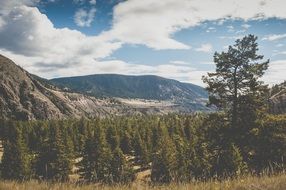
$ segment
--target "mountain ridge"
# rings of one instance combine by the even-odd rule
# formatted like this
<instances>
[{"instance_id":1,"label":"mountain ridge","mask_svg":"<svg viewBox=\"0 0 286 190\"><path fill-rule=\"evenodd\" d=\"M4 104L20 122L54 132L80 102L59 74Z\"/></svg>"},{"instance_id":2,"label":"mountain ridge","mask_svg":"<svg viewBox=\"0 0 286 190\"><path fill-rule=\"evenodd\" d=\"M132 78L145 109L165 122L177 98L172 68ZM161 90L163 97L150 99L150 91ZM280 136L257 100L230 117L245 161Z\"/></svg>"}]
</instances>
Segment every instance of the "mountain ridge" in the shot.
<instances>
[{"instance_id":1,"label":"mountain ridge","mask_svg":"<svg viewBox=\"0 0 286 190\"><path fill-rule=\"evenodd\" d=\"M76 93L72 93L63 92L55 88L49 88L47 84L44 85L36 79L35 75L29 73L16 64L11 60L1 55L0 56L0 74L1 78L0 85L0 105L1 119L31 120L38 119L54 119L88 117L93 116L91 117L103 116L107 114L128 114L127 105L121 105L120 102L113 102L110 100L101 100Z\"/></svg>"},{"instance_id":2,"label":"mountain ridge","mask_svg":"<svg viewBox=\"0 0 286 190\"><path fill-rule=\"evenodd\" d=\"M189 100L195 100L196 98L207 99L208 96L206 91L202 87L189 83L183 83L173 79L169 79L154 75L130 75L108 74L96 74L92 75L70 77L56 78L50 80L53 84L61 88L67 88L78 92L83 93L97 97L111 97L128 98L132 98L164 100L184 99Z\"/></svg>"},{"instance_id":3,"label":"mountain ridge","mask_svg":"<svg viewBox=\"0 0 286 190\"><path fill-rule=\"evenodd\" d=\"M205 102L201 100L198 102L187 101L163 100L157 100L134 98L122 98L104 97L100 98L72 91L65 91L55 86L48 80L29 73L9 59L1 55L0 56L0 119L32 120L37 119L54 119L73 118L86 117L90 118L95 117L104 117L112 115L123 116L121 115L152 114L183 113L190 113L196 111L210 111L211 109L205 106Z\"/></svg>"}]
</instances>

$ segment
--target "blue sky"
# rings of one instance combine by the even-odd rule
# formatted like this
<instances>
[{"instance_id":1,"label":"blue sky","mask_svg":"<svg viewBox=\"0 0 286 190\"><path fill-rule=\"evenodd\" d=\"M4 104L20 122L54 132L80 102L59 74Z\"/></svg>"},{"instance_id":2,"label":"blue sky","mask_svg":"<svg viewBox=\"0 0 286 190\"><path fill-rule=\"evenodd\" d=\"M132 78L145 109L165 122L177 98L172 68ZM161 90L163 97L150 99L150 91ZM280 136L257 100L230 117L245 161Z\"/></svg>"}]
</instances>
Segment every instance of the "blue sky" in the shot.
<instances>
[{"instance_id":1,"label":"blue sky","mask_svg":"<svg viewBox=\"0 0 286 190\"><path fill-rule=\"evenodd\" d=\"M274 84L284 81L286 70L286 12L284 8L286 4L283 0L225 0L166 0L162 1L152 0L21 0L0 0L0 53L9 57L29 71L40 76L48 78L103 73L114 73L134 75L152 74L187 82L203 85L201 81L201 76L213 71L215 67L212 58L215 51L221 52L226 50L228 45L233 45L235 40L249 34L258 35L259 51L266 59L270 58L270 67L263 80L270 84Z\"/></svg>"}]
</instances>

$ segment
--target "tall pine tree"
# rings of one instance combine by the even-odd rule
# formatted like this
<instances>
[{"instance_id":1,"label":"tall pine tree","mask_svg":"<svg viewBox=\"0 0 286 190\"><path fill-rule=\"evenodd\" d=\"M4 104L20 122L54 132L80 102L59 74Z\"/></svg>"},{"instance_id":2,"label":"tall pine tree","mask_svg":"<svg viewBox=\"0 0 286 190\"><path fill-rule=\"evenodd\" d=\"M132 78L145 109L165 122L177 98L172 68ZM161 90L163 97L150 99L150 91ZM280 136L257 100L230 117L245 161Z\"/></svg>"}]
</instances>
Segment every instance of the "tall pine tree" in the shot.
<instances>
[{"instance_id":1,"label":"tall pine tree","mask_svg":"<svg viewBox=\"0 0 286 190\"><path fill-rule=\"evenodd\" d=\"M20 124L20 122L9 122L7 129L6 135L7 135L4 139L4 144L3 142L4 151L1 164L2 176L4 179L17 180L21 180L28 179L30 176L31 172L30 157L26 143L23 138L22 132L22 128Z\"/></svg>"},{"instance_id":2,"label":"tall pine tree","mask_svg":"<svg viewBox=\"0 0 286 190\"><path fill-rule=\"evenodd\" d=\"M81 178L85 181L90 182L104 182L108 183L112 181L111 168L111 164L112 156L111 151L106 141L105 134L105 133L101 126L97 126L99 127L96 127L95 133L92 137L87 139L85 145L84 150L82 155L83 159L82 160L79 164L79 170Z\"/></svg>"},{"instance_id":3,"label":"tall pine tree","mask_svg":"<svg viewBox=\"0 0 286 190\"><path fill-rule=\"evenodd\" d=\"M71 151L72 147L69 147L69 143L66 142L62 130L59 128L65 126L59 126L57 122L54 121L50 123L49 130L49 134L45 140L38 155L35 165L36 170L36 174L42 178L51 180L60 181L67 181L71 172L73 159L73 155L71 155Z\"/></svg>"}]
</instances>

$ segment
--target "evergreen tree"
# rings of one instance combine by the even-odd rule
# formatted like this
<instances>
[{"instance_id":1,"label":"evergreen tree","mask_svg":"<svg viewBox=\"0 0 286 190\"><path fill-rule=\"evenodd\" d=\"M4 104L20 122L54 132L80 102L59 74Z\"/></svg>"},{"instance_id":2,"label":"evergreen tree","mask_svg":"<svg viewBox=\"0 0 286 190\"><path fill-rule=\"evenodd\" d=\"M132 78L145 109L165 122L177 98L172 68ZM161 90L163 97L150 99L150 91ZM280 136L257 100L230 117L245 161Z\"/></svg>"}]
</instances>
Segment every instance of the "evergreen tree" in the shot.
<instances>
[{"instance_id":1,"label":"evergreen tree","mask_svg":"<svg viewBox=\"0 0 286 190\"><path fill-rule=\"evenodd\" d=\"M189 161L186 155L187 155L188 151L187 146L187 144L180 135L175 135L174 138L174 142L176 149L176 169L175 167L176 173L175 180L178 181L185 181L189 179L190 178L188 168Z\"/></svg>"},{"instance_id":2,"label":"evergreen tree","mask_svg":"<svg viewBox=\"0 0 286 190\"><path fill-rule=\"evenodd\" d=\"M168 136L164 136L166 137L162 137L158 145L158 149L155 153L152 160L151 180L154 182L163 183L168 183L175 180L177 176L177 172L176 170L177 166L176 155L177 155L176 148L174 144Z\"/></svg>"},{"instance_id":3,"label":"evergreen tree","mask_svg":"<svg viewBox=\"0 0 286 190\"><path fill-rule=\"evenodd\" d=\"M138 131L137 131L134 137L134 148L135 154L137 161L138 162L140 163L142 167L146 167L148 165L149 161L149 157L147 147L145 143L143 143L143 142L140 135Z\"/></svg>"},{"instance_id":4,"label":"evergreen tree","mask_svg":"<svg viewBox=\"0 0 286 190\"><path fill-rule=\"evenodd\" d=\"M219 151L219 154L218 152L216 163L214 167L214 173L219 177L229 177L241 175L247 171L247 166L245 162L244 163L243 158L241 155L239 148L232 143L225 148Z\"/></svg>"},{"instance_id":5,"label":"evergreen tree","mask_svg":"<svg viewBox=\"0 0 286 190\"><path fill-rule=\"evenodd\" d=\"M126 131L123 132L123 137L121 138L120 147L124 154L130 154L132 150L132 139L128 132Z\"/></svg>"},{"instance_id":6,"label":"evergreen tree","mask_svg":"<svg viewBox=\"0 0 286 190\"><path fill-rule=\"evenodd\" d=\"M96 128L94 136L90 139L87 139L83 153L83 158L81 162L79 163L80 171L81 178L88 182L106 182L108 183L112 181L111 166L111 162L112 156L111 151L106 141L105 134L102 128L100 126Z\"/></svg>"},{"instance_id":7,"label":"evergreen tree","mask_svg":"<svg viewBox=\"0 0 286 190\"><path fill-rule=\"evenodd\" d=\"M49 127L49 135L43 144L42 148L39 153L35 164L36 170L36 174L42 178L47 179L58 181L67 181L71 172L72 163L73 155L71 155L71 151L72 147L69 147L66 143L63 135L59 127L65 127L63 126L58 126L58 122L52 122Z\"/></svg>"},{"instance_id":8,"label":"evergreen tree","mask_svg":"<svg viewBox=\"0 0 286 190\"><path fill-rule=\"evenodd\" d=\"M134 165L133 152L135 157L135 164L139 162L143 166L139 169L148 169L151 162L151 181L160 183L183 182L193 179L206 180L215 177L222 178L240 175L249 170L258 173L268 168L273 172L285 170L286 144L286 135L285 127L286 119L285 115L265 115L262 119L255 102L249 105L240 102L238 106L238 129L235 134L232 129L232 122L229 118L227 113L221 112L206 114L180 115L172 114L165 116L146 116L120 117L89 120L40 121L18 122L5 122L1 135L4 147L4 153L1 166L2 176L5 179L27 180L33 173L36 178L59 181L67 181L71 172L71 167L75 158L82 158L78 164L79 168L79 174L84 182L99 183L128 183L134 179L133 163ZM31 171L31 159L34 166ZM246 101L257 101L251 98Z\"/></svg>"},{"instance_id":9,"label":"evergreen tree","mask_svg":"<svg viewBox=\"0 0 286 190\"><path fill-rule=\"evenodd\" d=\"M210 94L209 100L211 105L213 104L220 108L222 108L228 113L228 117L230 122L229 126L229 130L222 131L218 134L223 135L223 139L228 141L229 144L234 143L240 151L240 156L242 156L243 160L252 160L250 153L254 151L255 137L254 131L258 128L256 121L264 117L267 108L266 101L268 90L267 85L264 85L262 81L259 80L263 75L268 67L269 60L263 62L263 56L257 54L258 50L257 37L249 34L242 39L238 39L234 45L229 47L227 52L217 53L214 54L214 61L216 64L216 72L212 73L208 73L208 77L203 77L204 82L208 84L207 89ZM226 152L232 152L228 146L222 149L222 155ZM225 142L217 146L222 148Z\"/></svg>"},{"instance_id":10,"label":"evergreen tree","mask_svg":"<svg viewBox=\"0 0 286 190\"><path fill-rule=\"evenodd\" d=\"M189 173L188 174L190 178L195 178L200 180L204 180L209 178L210 176L211 178L212 160L212 155L209 150L208 145L206 142L201 142L201 140L199 140L194 146L190 146L188 150L188 156L189 160L188 165L189 163L188 169Z\"/></svg>"},{"instance_id":11,"label":"evergreen tree","mask_svg":"<svg viewBox=\"0 0 286 190\"><path fill-rule=\"evenodd\" d=\"M111 148L111 150L113 150L119 146L119 140L120 142L119 136L114 125L109 125L108 129L107 127L106 135L106 139L109 144Z\"/></svg>"},{"instance_id":12,"label":"evergreen tree","mask_svg":"<svg viewBox=\"0 0 286 190\"><path fill-rule=\"evenodd\" d=\"M260 128L255 130L256 136L256 140L254 149L251 153L252 158L250 161L251 166L258 172L266 169L270 169L275 172L276 171L285 171L286 163L286 114L282 115L269 115L259 121Z\"/></svg>"},{"instance_id":13,"label":"evergreen tree","mask_svg":"<svg viewBox=\"0 0 286 190\"><path fill-rule=\"evenodd\" d=\"M90 138L87 138L82 152L82 159L79 163L78 165L79 167L79 173L82 179L88 182L96 181L97 179L95 164L96 156L94 152L94 148L96 147L94 139Z\"/></svg>"},{"instance_id":14,"label":"evergreen tree","mask_svg":"<svg viewBox=\"0 0 286 190\"><path fill-rule=\"evenodd\" d=\"M112 181L116 183L120 182L121 183L125 183L133 181L135 179L135 175L133 170L130 164L129 164L124 156L124 155L120 148L117 147L113 152L111 165L112 171Z\"/></svg>"},{"instance_id":15,"label":"evergreen tree","mask_svg":"<svg viewBox=\"0 0 286 190\"><path fill-rule=\"evenodd\" d=\"M259 79L268 67L269 60L264 62L259 63L259 61L263 59L263 56L257 54L258 49L257 38L253 35L248 35L242 39L238 39L235 45L229 47L227 52L217 53L214 54L214 61L216 64L216 72L207 74L209 75L203 77L203 81L208 85L207 88L210 94L209 98L210 104L214 104L219 108L223 108L230 112L232 126L237 128L239 109L240 105L251 106L249 105L255 106L256 101L251 100L258 100L261 95L264 94L267 88Z\"/></svg>"},{"instance_id":16,"label":"evergreen tree","mask_svg":"<svg viewBox=\"0 0 286 190\"><path fill-rule=\"evenodd\" d=\"M31 171L30 155L29 155L27 146L23 138L21 127L19 122L10 122L9 124L9 128L7 128L8 132L5 134L9 135L5 138L3 145L4 149L1 166L2 176L4 179L17 180L22 180L27 179L30 177Z\"/></svg>"}]
</instances>

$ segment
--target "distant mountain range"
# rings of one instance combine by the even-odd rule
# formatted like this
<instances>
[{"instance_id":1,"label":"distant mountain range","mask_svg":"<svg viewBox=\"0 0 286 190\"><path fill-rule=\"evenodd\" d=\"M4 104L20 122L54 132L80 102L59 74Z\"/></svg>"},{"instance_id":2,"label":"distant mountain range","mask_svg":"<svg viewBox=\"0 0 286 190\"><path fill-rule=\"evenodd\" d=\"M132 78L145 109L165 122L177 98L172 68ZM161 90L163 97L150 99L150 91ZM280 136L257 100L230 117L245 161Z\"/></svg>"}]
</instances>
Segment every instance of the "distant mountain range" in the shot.
<instances>
[{"instance_id":1,"label":"distant mountain range","mask_svg":"<svg viewBox=\"0 0 286 190\"><path fill-rule=\"evenodd\" d=\"M205 89L199 86L193 84L187 83L182 83L178 81L164 78L152 75L135 76L131 76L114 74L97 74L99 75L94 75L71 77L52 79L51 82L58 87L63 88L97 97L108 97L131 98L135 98L151 100L173 100L178 102L187 101L195 102L201 99L207 99L208 95Z\"/></svg>"},{"instance_id":2,"label":"distant mountain range","mask_svg":"<svg viewBox=\"0 0 286 190\"><path fill-rule=\"evenodd\" d=\"M95 75L54 79L50 81L31 74L26 71L7 58L0 55L0 118L8 118L25 120L36 119L52 119L72 117L91 117L113 115L155 114L178 113L189 113L195 111L210 111L211 109L205 106L207 95L206 91L201 87L155 76L135 76L113 75Z\"/></svg>"}]
</instances>

